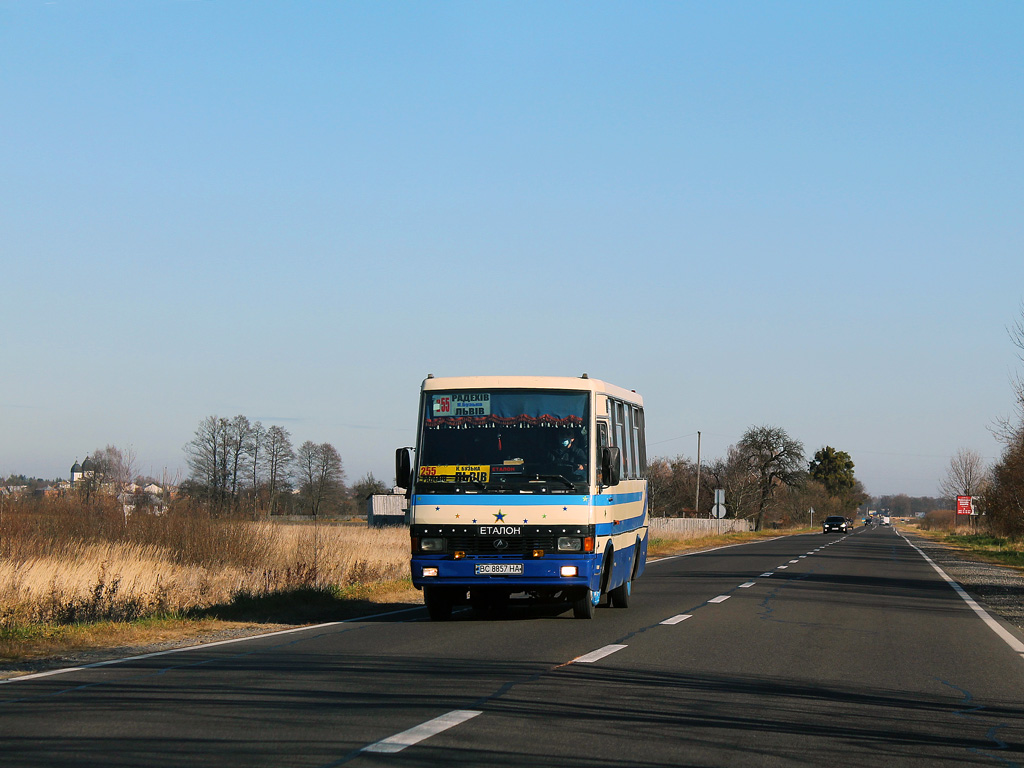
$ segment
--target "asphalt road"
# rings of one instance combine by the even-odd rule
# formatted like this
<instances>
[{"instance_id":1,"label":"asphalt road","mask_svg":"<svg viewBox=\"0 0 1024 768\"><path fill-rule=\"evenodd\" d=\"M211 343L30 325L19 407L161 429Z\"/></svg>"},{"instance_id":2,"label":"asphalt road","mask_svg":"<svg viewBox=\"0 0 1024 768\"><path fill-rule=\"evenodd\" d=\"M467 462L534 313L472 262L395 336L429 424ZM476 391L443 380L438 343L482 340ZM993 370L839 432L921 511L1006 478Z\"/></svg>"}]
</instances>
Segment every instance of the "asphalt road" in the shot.
<instances>
[{"instance_id":1,"label":"asphalt road","mask_svg":"<svg viewBox=\"0 0 1024 768\"><path fill-rule=\"evenodd\" d=\"M651 563L635 587L629 609L600 608L593 621L573 620L570 610L515 606L502 616L477 617L467 611L444 623L429 622L422 609L0 683L0 765L35 766L458 766L902 766L1006 766L1024 763L1024 649L1019 631L989 626L909 543L888 527L842 534L787 537Z\"/></svg>"}]
</instances>

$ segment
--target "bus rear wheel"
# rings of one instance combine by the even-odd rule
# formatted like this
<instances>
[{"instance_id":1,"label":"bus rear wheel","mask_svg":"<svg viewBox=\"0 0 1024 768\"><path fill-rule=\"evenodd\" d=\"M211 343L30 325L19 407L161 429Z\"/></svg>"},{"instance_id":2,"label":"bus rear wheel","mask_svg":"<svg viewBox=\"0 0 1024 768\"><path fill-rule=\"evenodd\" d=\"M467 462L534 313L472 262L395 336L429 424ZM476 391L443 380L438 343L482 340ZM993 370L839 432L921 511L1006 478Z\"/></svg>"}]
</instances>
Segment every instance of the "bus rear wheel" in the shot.
<instances>
[{"instance_id":1,"label":"bus rear wheel","mask_svg":"<svg viewBox=\"0 0 1024 768\"><path fill-rule=\"evenodd\" d=\"M431 619L435 621L445 621L451 619L453 604L454 602L452 593L447 588L435 586L433 587L424 587L424 601Z\"/></svg>"},{"instance_id":2,"label":"bus rear wheel","mask_svg":"<svg viewBox=\"0 0 1024 768\"><path fill-rule=\"evenodd\" d=\"M600 593L590 589L585 589L578 593L576 598L573 602L573 612L574 618L581 619L592 619L595 614L596 606L600 599Z\"/></svg>"}]
</instances>

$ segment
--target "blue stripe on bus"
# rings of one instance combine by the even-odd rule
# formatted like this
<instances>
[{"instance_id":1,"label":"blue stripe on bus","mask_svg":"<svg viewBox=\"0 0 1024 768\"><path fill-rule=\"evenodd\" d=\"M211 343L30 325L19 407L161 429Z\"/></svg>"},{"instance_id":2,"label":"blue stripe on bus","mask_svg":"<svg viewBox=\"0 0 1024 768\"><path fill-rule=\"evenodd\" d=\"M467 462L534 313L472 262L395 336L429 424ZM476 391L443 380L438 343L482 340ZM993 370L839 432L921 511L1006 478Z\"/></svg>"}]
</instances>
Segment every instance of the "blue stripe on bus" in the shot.
<instances>
[{"instance_id":1,"label":"blue stripe on bus","mask_svg":"<svg viewBox=\"0 0 1024 768\"><path fill-rule=\"evenodd\" d=\"M634 517L610 523L598 523L595 528L596 535L601 536L605 536L623 533L636 529L644 525L647 516L643 513Z\"/></svg>"},{"instance_id":2,"label":"blue stripe on bus","mask_svg":"<svg viewBox=\"0 0 1024 768\"><path fill-rule=\"evenodd\" d=\"M413 504L422 506L439 505L488 506L496 505L505 506L589 506L591 496L584 495L534 494L459 494L457 495L415 495L412 500Z\"/></svg>"},{"instance_id":3,"label":"blue stripe on bus","mask_svg":"<svg viewBox=\"0 0 1024 768\"><path fill-rule=\"evenodd\" d=\"M587 506L592 502L596 507L607 507L636 502L647 499L644 492L633 493L589 495L531 494L468 494L446 495L414 495L412 504L429 506L430 504L441 505L482 506L496 504L508 506L536 506L540 505Z\"/></svg>"},{"instance_id":4,"label":"blue stripe on bus","mask_svg":"<svg viewBox=\"0 0 1024 768\"><path fill-rule=\"evenodd\" d=\"M644 492L636 492L632 493L612 494L600 494L594 496L594 506L612 506L640 501L646 497Z\"/></svg>"}]
</instances>

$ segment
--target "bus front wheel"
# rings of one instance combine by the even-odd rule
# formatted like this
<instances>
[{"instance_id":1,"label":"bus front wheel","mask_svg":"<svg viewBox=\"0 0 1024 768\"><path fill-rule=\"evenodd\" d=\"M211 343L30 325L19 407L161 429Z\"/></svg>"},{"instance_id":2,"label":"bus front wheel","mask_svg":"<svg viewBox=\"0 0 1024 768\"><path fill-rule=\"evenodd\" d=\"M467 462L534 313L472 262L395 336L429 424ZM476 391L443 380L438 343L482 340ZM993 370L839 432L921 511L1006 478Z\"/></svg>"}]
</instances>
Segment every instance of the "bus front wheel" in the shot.
<instances>
[{"instance_id":1,"label":"bus front wheel","mask_svg":"<svg viewBox=\"0 0 1024 768\"><path fill-rule=\"evenodd\" d=\"M431 619L435 621L441 621L450 620L454 601L450 590L440 587L435 586L433 587L424 587L424 601Z\"/></svg>"},{"instance_id":2,"label":"bus front wheel","mask_svg":"<svg viewBox=\"0 0 1024 768\"><path fill-rule=\"evenodd\" d=\"M575 618L580 619L590 619L594 618L596 606L600 599L600 593L594 590L588 589L583 589L577 596L573 603L573 613Z\"/></svg>"}]
</instances>

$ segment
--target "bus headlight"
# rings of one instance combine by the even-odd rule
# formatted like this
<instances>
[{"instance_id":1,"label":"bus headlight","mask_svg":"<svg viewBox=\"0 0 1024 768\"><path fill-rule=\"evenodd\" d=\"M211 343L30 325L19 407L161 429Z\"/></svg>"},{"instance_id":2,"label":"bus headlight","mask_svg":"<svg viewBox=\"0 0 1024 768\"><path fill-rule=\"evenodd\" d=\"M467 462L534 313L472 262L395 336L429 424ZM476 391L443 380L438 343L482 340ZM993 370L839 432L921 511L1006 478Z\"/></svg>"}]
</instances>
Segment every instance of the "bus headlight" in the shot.
<instances>
[{"instance_id":1,"label":"bus headlight","mask_svg":"<svg viewBox=\"0 0 1024 768\"><path fill-rule=\"evenodd\" d=\"M422 577L436 577L439 575L439 571L438 567L429 566L431 567L424 567L422 570Z\"/></svg>"},{"instance_id":2,"label":"bus headlight","mask_svg":"<svg viewBox=\"0 0 1024 768\"><path fill-rule=\"evenodd\" d=\"M420 539L419 547L421 552L443 552L445 547L444 539L440 537L425 537Z\"/></svg>"},{"instance_id":3,"label":"bus headlight","mask_svg":"<svg viewBox=\"0 0 1024 768\"><path fill-rule=\"evenodd\" d=\"M578 570L577 566L561 566L560 571L560 575L563 577L576 577L578 574Z\"/></svg>"},{"instance_id":4,"label":"bus headlight","mask_svg":"<svg viewBox=\"0 0 1024 768\"><path fill-rule=\"evenodd\" d=\"M582 539L578 537L563 536L558 538L557 547L559 551L565 551L578 552L582 551L583 547Z\"/></svg>"}]
</instances>

